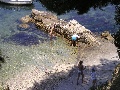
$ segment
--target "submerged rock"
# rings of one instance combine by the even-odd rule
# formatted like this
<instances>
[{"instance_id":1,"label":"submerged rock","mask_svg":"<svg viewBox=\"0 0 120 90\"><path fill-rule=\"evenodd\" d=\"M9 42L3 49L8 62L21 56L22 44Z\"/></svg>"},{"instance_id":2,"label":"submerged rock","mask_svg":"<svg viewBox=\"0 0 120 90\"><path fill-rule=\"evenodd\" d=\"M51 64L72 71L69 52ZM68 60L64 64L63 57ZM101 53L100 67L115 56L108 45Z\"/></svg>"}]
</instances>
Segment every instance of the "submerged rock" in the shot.
<instances>
[{"instance_id":1,"label":"submerged rock","mask_svg":"<svg viewBox=\"0 0 120 90\"><path fill-rule=\"evenodd\" d=\"M27 24L20 24L19 27L20 28L28 29L30 26Z\"/></svg>"},{"instance_id":2,"label":"submerged rock","mask_svg":"<svg viewBox=\"0 0 120 90\"><path fill-rule=\"evenodd\" d=\"M38 36L31 34L33 35L28 34L24 32L20 32L20 33L15 34L10 37L4 40L7 42L12 42L19 45L30 46L31 45L35 45L39 44L39 40L43 41L42 40L44 39L38 37Z\"/></svg>"},{"instance_id":3,"label":"submerged rock","mask_svg":"<svg viewBox=\"0 0 120 90\"><path fill-rule=\"evenodd\" d=\"M21 22L23 23L27 23L31 22L32 19L31 19L29 15L25 15L27 16L21 18Z\"/></svg>"}]
</instances>

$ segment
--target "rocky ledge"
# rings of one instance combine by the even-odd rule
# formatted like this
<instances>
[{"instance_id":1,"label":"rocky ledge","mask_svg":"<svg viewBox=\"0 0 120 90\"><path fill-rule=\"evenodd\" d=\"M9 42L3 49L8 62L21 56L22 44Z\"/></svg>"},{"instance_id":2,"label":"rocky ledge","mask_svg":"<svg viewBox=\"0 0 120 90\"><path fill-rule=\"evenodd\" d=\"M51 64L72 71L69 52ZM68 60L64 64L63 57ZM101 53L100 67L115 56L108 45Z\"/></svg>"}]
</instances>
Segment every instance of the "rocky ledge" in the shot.
<instances>
[{"instance_id":1,"label":"rocky ledge","mask_svg":"<svg viewBox=\"0 0 120 90\"><path fill-rule=\"evenodd\" d=\"M95 43L100 44L100 43L92 32L80 24L75 20L74 19L69 21L61 20L63 19L58 19L58 17L50 12L43 11L39 11L35 9L32 9L31 14L32 15L26 15L26 16L21 18L21 20L23 24L18 26L25 28L24 27L26 28L27 25L26 24L31 22L35 24L38 28L41 28L39 29L49 33L50 32L50 28L53 27L54 23L56 25L55 30L55 32L56 34L61 36L65 38L70 41L71 39L71 37L73 34L74 33L78 34L80 37L78 41L78 42L82 42L86 43L91 44Z\"/></svg>"}]
</instances>

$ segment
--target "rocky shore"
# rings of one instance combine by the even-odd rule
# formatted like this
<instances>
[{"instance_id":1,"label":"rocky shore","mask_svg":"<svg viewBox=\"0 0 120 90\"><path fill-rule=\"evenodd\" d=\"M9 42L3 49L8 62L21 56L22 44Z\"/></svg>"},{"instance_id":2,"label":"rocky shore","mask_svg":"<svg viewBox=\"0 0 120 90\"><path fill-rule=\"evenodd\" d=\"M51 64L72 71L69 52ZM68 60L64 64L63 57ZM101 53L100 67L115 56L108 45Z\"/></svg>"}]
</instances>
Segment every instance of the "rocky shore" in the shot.
<instances>
[{"instance_id":1,"label":"rocky shore","mask_svg":"<svg viewBox=\"0 0 120 90\"><path fill-rule=\"evenodd\" d=\"M97 84L100 85L106 82L106 81L110 81L112 77L112 73L114 72L114 69L119 62L120 64L120 62L118 59L117 48L110 42L104 39L98 38L99 41L100 39L101 45L93 46L88 46L84 44L82 44L77 48L76 55L76 60L77 62L81 60L83 60L84 64L87 68L85 70L85 79L86 83L82 84L80 79L79 81L79 85L76 85L77 73L77 64L73 63L62 64L56 63L52 70L48 69L47 69L44 71L41 70L34 66L27 66L30 68L24 70L18 74L13 78L12 78L5 84L9 85L10 89L11 90L49 90L88 90L92 85L92 83L90 77L90 72L92 67L95 66L97 71L98 80Z\"/></svg>"},{"instance_id":2,"label":"rocky shore","mask_svg":"<svg viewBox=\"0 0 120 90\"><path fill-rule=\"evenodd\" d=\"M76 20L72 19L74 20L67 21L60 19L55 15L50 12L41 11L35 10L37 9L32 9L31 14L32 15L26 15L26 16L21 18L21 22L23 23L18 26L21 28L29 28L29 24L28 26L29 23L34 23L37 27L38 28L41 30L42 30L48 33L50 32L50 28L52 28L55 24L55 29L54 31L56 34L61 36L65 38L70 41L71 41L71 36L75 33L81 37L77 40L80 42L82 42L90 44L96 43L99 44L101 43L95 38L93 33L89 30L83 26Z\"/></svg>"},{"instance_id":3,"label":"rocky shore","mask_svg":"<svg viewBox=\"0 0 120 90\"><path fill-rule=\"evenodd\" d=\"M81 50L81 48L79 48L79 52L78 56L79 60L83 60L84 61L84 65L88 67L87 68L85 71L85 79L86 83L82 84L80 79L79 84L80 85L76 85L77 74L77 70L75 70L71 76L72 77L70 77L65 80L61 81L57 87L56 86L55 90L87 90L92 86L92 82L90 76L91 69L92 67L96 67L97 73L97 84L100 85L104 83L106 83L106 81L110 81L112 77L112 75L117 64L120 63L117 52L116 50L117 50L115 46L111 43L103 39L101 39L101 45L99 46L86 47L84 50Z\"/></svg>"},{"instance_id":4,"label":"rocky shore","mask_svg":"<svg viewBox=\"0 0 120 90\"><path fill-rule=\"evenodd\" d=\"M10 89L11 90L88 90L92 85L91 79L90 76L91 68L94 66L96 68L97 72L97 77L98 81L97 84L100 85L106 82L107 81L111 80L114 69L118 63L120 63L117 51L117 49L113 43L108 40L112 40L107 37L108 36L110 36L112 38L110 34L107 35L103 33L102 35L104 38L99 37L94 35L91 31L87 29L83 26L79 26L81 25L75 20L70 20L72 21L68 22L62 20L58 20L56 16L52 14L35 10L32 11L32 15L31 17L29 16L24 17L21 19L22 23L19 27L24 28L29 28L29 23L33 22L34 23L42 30L49 32L49 27L51 27L54 23L55 22L59 23L59 25L61 25L57 31L61 36L63 35L66 39L70 40L70 38L72 34L73 31L70 31L74 28L77 28L75 29L74 29L76 33L81 35L81 33L86 40L87 38L87 44L86 41L78 43L77 47L72 47L68 46L69 48L73 48L74 52L71 52L75 54L70 54L69 56L64 58L67 61L70 57L70 59L74 59L75 62L74 63L70 63L69 61L66 63L62 63L56 62L56 64L50 68L53 68L51 69L45 69L44 71L35 66L31 65L32 66L27 66L26 65L27 69L26 68L19 73L18 73L13 77L9 79L6 83L6 85L8 85ZM88 68L85 69L85 79L86 83L82 84L80 79L79 81L79 85L76 85L77 73L77 63L81 60L82 60L84 65ZM59 53L70 53L68 52L62 52L62 51ZM62 60L61 58L57 58L57 60L61 59ZM77 26L82 28L80 28L78 29ZM47 25L50 23L52 25ZM64 22L64 26L63 24ZM70 23L70 27L69 25ZM66 28L67 26L67 30Z\"/></svg>"}]
</instances>

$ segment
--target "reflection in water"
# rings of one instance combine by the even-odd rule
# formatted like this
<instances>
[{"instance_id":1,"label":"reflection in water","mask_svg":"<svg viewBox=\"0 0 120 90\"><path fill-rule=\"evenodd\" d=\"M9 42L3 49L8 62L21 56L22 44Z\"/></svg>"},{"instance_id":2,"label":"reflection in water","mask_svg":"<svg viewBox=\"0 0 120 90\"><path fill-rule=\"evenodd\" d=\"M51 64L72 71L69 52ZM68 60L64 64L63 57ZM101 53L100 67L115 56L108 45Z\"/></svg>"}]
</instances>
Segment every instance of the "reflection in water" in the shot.
<instances>
[{"instance_id":1,"label":"reflection in water","mask_svg":"<svg viewBox=\"0 0 120 90\"><path fill-rule=\"evenodd\" d=\"M40 0L41 3L49 10L54 12L58 14L58 15L63 14L70 11L71 10L75 10L79 13L77 14L83 14L88 12L91 7L95 8L94 9L98 8L101 9L103 7L107 6L109 4L119 5L120 3L120 1L118 0L111 0L113 1L109 0L90 0L92 1L86 0L49 0L49 3L48 0Z\"/></svg>"},{"instance_id":2,"label":"reflection in water","mask_svg":"<svg viewBox=\"0 0 120 90\"><path fill-rule=\"evenodd\" d=\"M49 0L49 2L46 0L40 0L41 3L49 10L58 14L58 15L66 13L72 10L76 10L78 13L79 14L83 14L88 12L91 7L95 8L94 9L98 8L102 10L103 10L102 7L104 7L108 5L109 4L117 5L116 6L116 8L115 8L117 12L115 12L119 17L120 13L119 11L120 11L119 3L120 5L120 0L111 0L113 1L109 0L94 0L88 1L90 0ZM114 18L116 18L116 22L120 19L116 17Z\"/></svg>"},{"instance_id":3,"label":"reflection in water","mask_svg":"<svg viewBox=\"0 0 120 90\"><path fill-rule=\"evenodd\" d=\"M29 5L13 5L0 2L0 10L1 8L4 9L10 10L14 10L18 11L23 9L24 10L30 10L35 7L34 6L33 4Z\"/></svg>"}]
</instances>

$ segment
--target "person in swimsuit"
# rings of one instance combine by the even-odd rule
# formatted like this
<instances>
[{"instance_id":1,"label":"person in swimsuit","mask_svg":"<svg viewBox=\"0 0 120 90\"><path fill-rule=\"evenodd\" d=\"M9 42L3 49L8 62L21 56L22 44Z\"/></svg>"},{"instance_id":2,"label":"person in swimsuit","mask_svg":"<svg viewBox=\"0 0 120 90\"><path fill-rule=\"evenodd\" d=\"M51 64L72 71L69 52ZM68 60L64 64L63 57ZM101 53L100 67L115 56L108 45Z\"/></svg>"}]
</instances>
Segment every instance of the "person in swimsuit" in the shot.
<instances>
[{"instance_id":1,"label":"person in swimsuit","mask_svg":"<svg viewBox=\"0 0 120 90\"><path fill-rule=\"evenodd\" d=\"M83 65L83 61L80 61L78 65L78 75L77 80L77 84L78 86L78 81L80 77L81 74L82 76L82 82L83 84L84 75L83 71L85 68Z\"/></svg>"},{"instance_id":2,"label":"person in swimsuit","mask_svg":"<svg viewBox=\"0 0 120 90\"><path fill-rule=\"evenodd\" d=\"M50 36L50 40L52 40L52 39L54 35L55 24L54 26L50 28L50 34L49 32Z\"/></svg>"}]
</instances>

